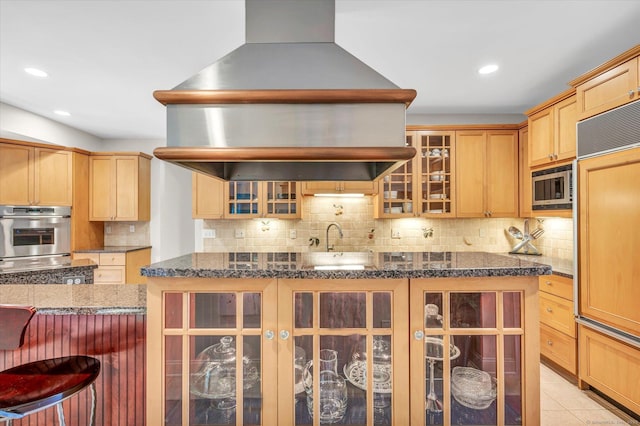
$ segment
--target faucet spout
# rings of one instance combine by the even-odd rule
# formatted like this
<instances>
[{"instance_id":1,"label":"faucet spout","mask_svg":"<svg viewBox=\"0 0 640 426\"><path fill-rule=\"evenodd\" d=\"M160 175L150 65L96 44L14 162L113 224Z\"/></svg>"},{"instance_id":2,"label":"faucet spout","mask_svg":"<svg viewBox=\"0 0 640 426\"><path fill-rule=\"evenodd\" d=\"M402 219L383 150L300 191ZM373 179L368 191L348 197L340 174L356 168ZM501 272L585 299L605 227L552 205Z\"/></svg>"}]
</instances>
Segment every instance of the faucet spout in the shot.
<instances>
[{"instance_id":1,"label":"faucet spout","mask_svg":"<svg viewBox=\"0 0 640 426\"><path fill-rule=\"evenodd\" d=\"M339 238L342 239L343 237L343 232L341 226L336 222L332 222L327 226L326 231L326 251L333 251L334 247L334 246L329 244L329 231L331 227L335 227L337 229L339 234Z\"/></svg>"}]
</instances>

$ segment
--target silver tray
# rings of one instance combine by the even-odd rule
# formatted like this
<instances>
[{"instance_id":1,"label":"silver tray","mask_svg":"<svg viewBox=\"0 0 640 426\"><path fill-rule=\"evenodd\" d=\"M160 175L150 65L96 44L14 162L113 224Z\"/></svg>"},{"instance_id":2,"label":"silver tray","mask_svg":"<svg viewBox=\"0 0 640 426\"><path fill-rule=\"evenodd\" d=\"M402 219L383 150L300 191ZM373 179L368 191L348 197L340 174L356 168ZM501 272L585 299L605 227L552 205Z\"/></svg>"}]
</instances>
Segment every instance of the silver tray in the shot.
<instances>
[{"instance_id":1,"label":"silver tray","mask_svg":"<svg viewBox=\"0 0 640 426\"><path fill-rule=\"evenodd\" d=\"M367 367L365 361L355 360L343 367L345 376L353 385L360 389L365 390L367 389L367 379L366 375ZM391 365L384 365L374 364L373 389L374 393L392 393Z\"/></svg>"}]
</instances>

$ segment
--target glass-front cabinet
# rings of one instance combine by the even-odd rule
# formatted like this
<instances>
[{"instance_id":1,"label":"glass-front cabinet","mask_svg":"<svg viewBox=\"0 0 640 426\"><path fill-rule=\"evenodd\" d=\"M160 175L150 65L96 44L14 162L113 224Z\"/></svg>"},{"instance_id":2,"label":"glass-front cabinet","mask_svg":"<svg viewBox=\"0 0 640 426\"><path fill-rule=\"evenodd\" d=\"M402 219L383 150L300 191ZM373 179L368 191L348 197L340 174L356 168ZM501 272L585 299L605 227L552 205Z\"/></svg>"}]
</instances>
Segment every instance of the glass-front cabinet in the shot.
<instances>
[{"instance_id":1,"label":"glass-front cabinet","mask_svg":"<svg viewBox=\"0 0 640 426\"><path fill-rule=\"evenodd\" d=\"M452 217L455 213L454 199L455 181L455 131L433 131L421 130L406 132L406 145L415 147L417 151L416 156L381 179L378 197L377 217Z\"/></svg>"},{"instance_id":2,"label":"glass-front cabinet","mask_svg":"<svg viewBox=\"0 0 640 426\"><path fill-rule=\"evenodd\" d=\"M279 377L285 385L279 387L279 398L282 409L279 413L278 424L297 425L337 424L344 425L400 425L409 423L409 403L407 389L409 373L405 359L408 348L406 337L408 299L406 280L281 280L279 288L279 324L287 324L284 329L289 335L285 343L287 356L279 358Z\"/></svg>"},{"instance_id":3,"label":"glass-front cabinet","mask_svg":"<svg viewBox=\"0 0 640 426\"><path fill-rule=\"evenodd\" d=\"M277 364L277 340L265 338L268 330L275 330L277 319L275 307L277 292L275 280L255 280L250 284L245 280L217 280L215 291L207 280L198 280L196 284L188 283L189 291L179 290L180 285L172 285L149 298L149 309L161 308L162 315L149 317L149 326L162 330L159 336L148 336L148 349L158 355L147 359L149 375L162 371L162 375L157 378L150 376L148 392L160 398L148 413L147 424L166 425L262 425L277 424L276 395L273 390L277 383L276 370L272 367Z\"/></svg>"},{"instance_id":4,"label":"glass-front cabinet","mask_svg":"<svg viewBox=\"0 0 640 426\"><path fill-rule=\"evenodd\" d=\"M452 216L455 212L453 202L455 185L454 181L455 173L455 154L454 150L455 132L431 131L417 131L414 145L418 151L420 159L419 165L420 201L419 211L420 215L437 217L444 216Z\"/></svg>"},{"instance_id":5,"label":"glass-front cabinet","mask_svg":"<svg viewBox=\"0 0 640 426\"><path fill-rule=\"evenodd\" d=\"M248 218L275 217L284 219L301 217L300 206L300 183L289 181L267 181L263 182L253 181L236 181L227 183L225 190L225 218Z\"/></svg>"},{"instance_id":6,"label":"glass-front cabinet","mask_svg":"<svg viewBox=\"0 0 640 426\"><path fill-rule=\"evenodd\" d=\"M147 424L166 425L318 425L322 424L365 425L409 424L409 369L406 359L409 348L407 333L408 288L406 280L284 280L256 279L179 279L154 280L149 288L148 307L149 318L148 351L158 356L148 356L148 403L157 408L147 411Z\"/></svg>"},{"instance_id":7,"label":"glass-front cabinet","mask_svg":"<svg viewBox=\"0 0 640 426\"><path fill-rule=\"evenodd\" d=\"M530 382L525 399L526 375L539 373L537 353L532 348L534 336L524 335L525 324L537 320L535 308L528 297L530 290L524 281L509 277L485 279L481 282L476 279L413 280L411 290L411 324L413 332L411 354L411 371L412 425L514 425L535 424L539 417L539 399L535 398L540 391ZM526 361L527 372L523 367Z\"/></svg>"}]
</instances>

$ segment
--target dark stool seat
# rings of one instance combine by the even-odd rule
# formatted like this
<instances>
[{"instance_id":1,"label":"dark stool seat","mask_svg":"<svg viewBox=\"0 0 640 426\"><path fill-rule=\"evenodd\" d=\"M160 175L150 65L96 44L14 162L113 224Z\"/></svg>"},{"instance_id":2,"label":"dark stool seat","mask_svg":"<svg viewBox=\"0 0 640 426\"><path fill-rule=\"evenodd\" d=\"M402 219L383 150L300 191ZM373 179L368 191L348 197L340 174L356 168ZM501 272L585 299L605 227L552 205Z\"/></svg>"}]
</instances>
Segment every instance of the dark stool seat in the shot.
<instances>
[{"instance_id":1,"label":"dark stool seat","mask_svg":"<svg viewBox=\"0 0 640 426\"><path fill-rule=\"evenodd\" d=\"M95 381L100 372L100 361L92 357L81 355L75 355L36 361L16 366L0 372L0 421L11 425L12 419L18 419L30 414L56 405L59 425L65 425L62 401L89 387L92 395L92 407L89 425L93 425L95 418ZM15 349L23 344L25 330L35 311L32 307L0 305L0 349Z\"/></svg>"},{"instance_id":2,"label":"dark stool seat","mask_svg":"<svg viewBox=\"0 0 640 426\"><path fill-rule=\"evenodd\" d=\"M0 411L13 413L22 416L54 405L92 384L100 372L100 362L95 358L84 356L69 356L32 362L14 367L0 372Z\"/></svg>"}]
</instances>

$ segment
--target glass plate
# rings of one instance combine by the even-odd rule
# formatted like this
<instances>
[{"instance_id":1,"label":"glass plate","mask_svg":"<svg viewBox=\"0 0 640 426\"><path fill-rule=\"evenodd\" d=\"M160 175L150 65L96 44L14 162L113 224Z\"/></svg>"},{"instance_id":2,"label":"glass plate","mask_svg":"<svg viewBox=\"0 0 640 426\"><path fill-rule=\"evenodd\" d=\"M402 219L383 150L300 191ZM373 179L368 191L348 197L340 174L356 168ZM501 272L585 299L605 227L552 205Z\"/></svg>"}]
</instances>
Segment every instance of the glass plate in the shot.
<instances>
[{"instance_id":1,"label":"glass plate","mask_svg":"<svg viewBox=\"0 0 640 426\"><path fill-rule=\"evenodd\" d=\"M355 386L365 391L367 387L366 368L366 362L364 361L356 360L344 366L344 373L346 378ZM373 389L374 393L392 393L391 370L391 364L385 365L374 364Z\"/></svg>"}]
</instances>

